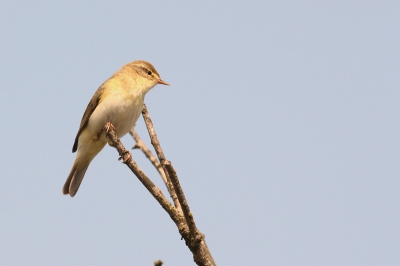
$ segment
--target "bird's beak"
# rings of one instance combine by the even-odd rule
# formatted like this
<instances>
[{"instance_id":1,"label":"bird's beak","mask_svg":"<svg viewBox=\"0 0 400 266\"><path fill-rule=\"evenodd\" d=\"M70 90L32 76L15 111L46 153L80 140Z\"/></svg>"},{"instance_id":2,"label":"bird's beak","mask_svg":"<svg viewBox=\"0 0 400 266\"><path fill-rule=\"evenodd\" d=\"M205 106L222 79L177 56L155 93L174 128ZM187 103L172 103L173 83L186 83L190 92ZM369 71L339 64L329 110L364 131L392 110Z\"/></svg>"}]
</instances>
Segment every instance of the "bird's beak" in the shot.
<instances>
[{"instance_id":1,"label":"bird's beak","mask_svg":"<svg viewBox=\"0 0 400 266\"><path fill-rule=\"evenodd\" d=\"M170 84L166 82L161 79L159 79L158 82L158 84L161 84L169 86Z\"/></svg>"}]
</instances>

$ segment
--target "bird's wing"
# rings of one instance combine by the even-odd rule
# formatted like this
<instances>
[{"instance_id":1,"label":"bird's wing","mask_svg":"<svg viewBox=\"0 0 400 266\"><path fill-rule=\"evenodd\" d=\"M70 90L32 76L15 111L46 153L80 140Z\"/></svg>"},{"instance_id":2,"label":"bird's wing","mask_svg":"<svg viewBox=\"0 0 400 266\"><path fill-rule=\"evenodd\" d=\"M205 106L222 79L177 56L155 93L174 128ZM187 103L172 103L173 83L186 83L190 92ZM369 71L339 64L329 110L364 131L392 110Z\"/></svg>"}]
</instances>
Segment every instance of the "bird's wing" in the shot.
<instances>
[{"instance_id":1,"label":"bird's wing","mask_svg":"<svg viewBox=\"0 0 400 266\"><path fill-rule=\"evenodd\" d=\"M106 82L99 87L93 96L88 105L86 109L82 118L78 132L75 139L74 146L73 144L72 152L76 152L78 145L78 140L80 135L86 127L89 121L90 117L98 105L101 99L101 97L104 92L106 86L105 85Z\"/></svg>"}]
</instances>

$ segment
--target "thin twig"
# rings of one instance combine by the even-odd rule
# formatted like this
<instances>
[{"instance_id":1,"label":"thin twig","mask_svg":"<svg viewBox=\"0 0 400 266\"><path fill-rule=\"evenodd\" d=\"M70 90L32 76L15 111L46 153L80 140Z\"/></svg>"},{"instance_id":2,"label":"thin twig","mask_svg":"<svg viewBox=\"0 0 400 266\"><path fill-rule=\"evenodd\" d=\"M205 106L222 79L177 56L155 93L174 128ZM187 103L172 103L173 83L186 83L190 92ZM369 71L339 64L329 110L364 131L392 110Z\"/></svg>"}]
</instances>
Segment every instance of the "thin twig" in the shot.
<instances>
[{"instance_id":1,"label":"thin twig","mask_svg":"<svg viewBox=\"0 0 400 266\"><path fill-rule=\"evenodd\" d=\"M142 115L144 119L145 123L149 133L151 141L151 143L153 146L159 159L161 164L163 164L166 159L160 144L158 140L157 136L155 132L154 127L147 109L146 105L144 103L142 111Z\"/></svg>"},{"instance_id":2,"label":"thin twig","mask_svg":"<svg viewBox=\"0 0 400 266\"><path fill-rule=\"evenodd\" d=\"M182 216L183 214L182 209L180 205L179 201L174 190L174 188L170 181L169 183L167 177L168 176L166 176L162 166L158 160L151 152L134 129L134 126L129 132L134 139L136 143L134 147L132 148L139 148L145 155L150 161L157 170L159 173L165 184L177 210Z\"/></svg>"},{"instance_id":3,"label":"thin twig","mask_svg":"<svg viewBox=\"0 0 400 266\"><path fill-rule=\"evenodd\" d=\"M164 163L164 166L169 174L169 176L177 194L179 201L181 204L184 215L189 227L190 232L194 242L200 241L202 240L202 236L200 232L198 230L186 199L181 186L180 185L176 172L172 165L170 161L166 160Z\"/></svg>"},{"instance_id":4,"label":"thin twig","mask_svg":"<svg viewBox=\"0 0 400 266\"><path fill-rule=\"evenodd\" d=\"M155 157L142 140L133 127L129 132L136 142L133 148L134 149L140 149L150 161L157 170L159 173L164 182L167 187L168 188L166 176L165 177L164 171L161 164L159 162L157 158Z\"/></svg>"},{"instance_id":5,"label":"thin twig","mask_svg":"<svg viewBox=\"0 0 400 266\"><path fill-rule=\"evenodd\" d=\"M180 214L183 214L181 206L181 203L180 203L175 190L168 174L165 170L163 164L165 160L165 157L161 148L160 144L158 140L150 117L148 113L146 105L144 104L143 106L142 113L145 123L150 135L151 141L152 144L156 152L158 158L163 168L164 172L167 182L166 182L168 190L172 199L177 210Z\"/></svg>"},{"instance_id":6,"label":"thin twig","mask_svg":"<svg viewBox=\"0 0 400 266\"><path fill-rule=\"evenodd\" d=\"M142 115L145 121L150 137L152 145L153 145L162 166L167 177L169 182L171 182L177 195L179 202L182 207L187 206L183 209L183 213L191 231L192 237L196 236L197 229L194 223L193 217L191 213L182 190L176 177L175 179L175 182L172 182L170 174L172 173L176 176L176 172L174 171L170 162L168 160L168 166L167 168L165 156L162 149L159 141L155 132L154 127L148 112L146 105L143 105Z\"/></svg>"}]
</instances>

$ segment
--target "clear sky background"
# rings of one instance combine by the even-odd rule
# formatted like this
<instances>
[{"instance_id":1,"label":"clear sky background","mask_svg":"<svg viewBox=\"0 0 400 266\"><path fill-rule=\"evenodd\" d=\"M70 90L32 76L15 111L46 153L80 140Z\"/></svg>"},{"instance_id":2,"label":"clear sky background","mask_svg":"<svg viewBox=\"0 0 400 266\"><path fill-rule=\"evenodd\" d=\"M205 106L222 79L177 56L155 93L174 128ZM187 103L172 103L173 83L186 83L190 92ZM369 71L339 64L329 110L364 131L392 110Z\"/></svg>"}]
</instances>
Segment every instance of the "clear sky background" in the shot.
<instances>
[{"instance_id":1,"label":"clear sky background","mask_svg":"<svg viewBox=\"0 0 400 266\"><path fill-rule=\"evenodd\" d=\"M159 258L167 265L193 265L192 256L169 217L125 165L118 161L116 149L106 146L90 165L78 194L73 198L62 195L61 190L75 157L70 151L83 113L95 90L124 64L137 59L149 60L171 87L157 86L146 96L146 102L165 153L176 169L199 228L206 236L207 243L218 265L400 265L400 124L400 1L252 1L157 1L116 1L105 3L94 1L6 1L2 2L0 13L0 54L2 147L0 153L1 180L0 193L0 265L152 265ZM166 191L157 173L140 152L135 149L132 156L158 186ZM150 142L141 117L136 128L149 147ZM121 139L127 148L132 147L134 142L129 135Z\"/></svg>"}]
</instances>

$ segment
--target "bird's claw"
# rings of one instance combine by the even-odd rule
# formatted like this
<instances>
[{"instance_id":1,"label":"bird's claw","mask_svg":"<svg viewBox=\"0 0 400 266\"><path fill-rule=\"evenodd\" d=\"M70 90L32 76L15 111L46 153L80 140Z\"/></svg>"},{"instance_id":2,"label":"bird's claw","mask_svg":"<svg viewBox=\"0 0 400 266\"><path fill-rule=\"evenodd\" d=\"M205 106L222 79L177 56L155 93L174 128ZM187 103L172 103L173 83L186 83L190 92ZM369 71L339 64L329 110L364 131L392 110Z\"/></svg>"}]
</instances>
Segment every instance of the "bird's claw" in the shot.
<instances>
[{"instance_id":1,"label":"bird's claw","mask_svg":"<svg viewBox=\"0 0 400 266\"><path fill-rule=\"evenodd\" d=\"M112 130L116 131L115 127L110 123L112 122L107 122L105 126L104 127L105 132L107 132L107 133L111 130L109 129L114 129Z\"/></svg>"}]
</instances>

